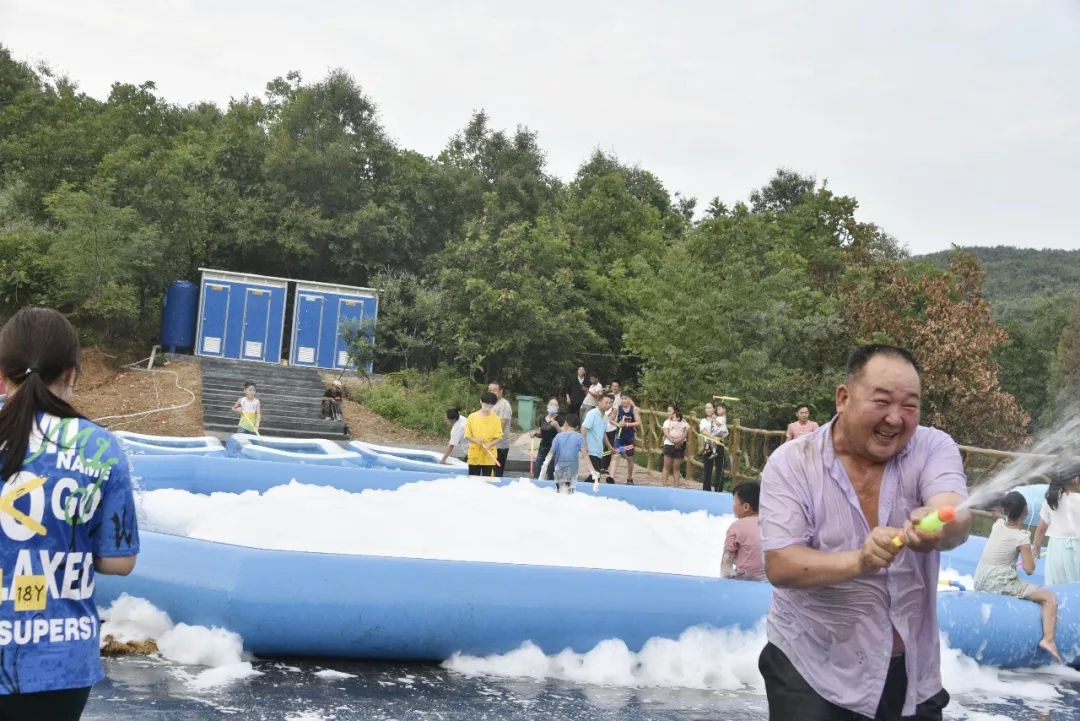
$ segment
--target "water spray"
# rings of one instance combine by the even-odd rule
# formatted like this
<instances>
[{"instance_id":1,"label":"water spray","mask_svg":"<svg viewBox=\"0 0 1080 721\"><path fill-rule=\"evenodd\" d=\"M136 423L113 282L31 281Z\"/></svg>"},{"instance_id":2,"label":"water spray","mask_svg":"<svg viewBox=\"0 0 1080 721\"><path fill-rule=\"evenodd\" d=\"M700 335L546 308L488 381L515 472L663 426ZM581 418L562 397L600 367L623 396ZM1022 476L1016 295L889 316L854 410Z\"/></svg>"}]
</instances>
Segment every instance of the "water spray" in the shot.
<instances>
[{"instance_id":1,"label":"water spray","mask_svg":"<svg viewBox=\"0 0 1080 721\"><path fill-rule=\"evenodd\" d=\"M992 477L972 489L970 495L958 508L964 509L994 500L1013 488L1039 481L1053 473L1064 465L1076 462L1079 450L1077 440L1080 436L1080 407L1071 407L1066 415L1066 420L1042 436L1029 448L994 473Z\"/></svg>"}]
</instances>

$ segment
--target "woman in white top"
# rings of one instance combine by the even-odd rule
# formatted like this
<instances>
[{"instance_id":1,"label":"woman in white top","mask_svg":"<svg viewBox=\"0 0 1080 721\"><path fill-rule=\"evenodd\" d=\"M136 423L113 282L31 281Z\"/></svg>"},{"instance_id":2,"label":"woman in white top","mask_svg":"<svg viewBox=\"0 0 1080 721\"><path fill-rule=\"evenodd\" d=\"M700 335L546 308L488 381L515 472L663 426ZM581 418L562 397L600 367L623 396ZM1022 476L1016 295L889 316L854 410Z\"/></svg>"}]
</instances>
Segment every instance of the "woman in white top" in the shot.
<instances>
[{"instance_id":1,"label":"woman in white top","mask_svg":"<svg viewBox=\"0 0 1080 721\"><path fill-rule=\"evenodd\" d=\"M1042 617L1043 637L1038 645L1060 663L1060 659L1055 640L1055 632L1057 617L1057 598L1052 592L1020 579L1016 569L1017 559L1019 555L1025 573L1030 576L1035 570L1035 561L1028 533L1024 528L1024 520L1028 512L1026 498L1014 490L1006 495L1001 505L1005 518L996 521L986 543L975 574L974 583L975 590L1020 598L1042 604Z\"/></svg>"},{"instance_id":2,"label":"woman in white top","mask_svg":"<svg viewBox=\"0 0 1080 721\"><path fill-rule=\"evenodd\" d=\"M447 410L445 413L445 421L452 426L448 445L439 463L444 465L457 446L461 445L464 439L465 430L467 419L461 415L459 409L455 407Z\"/></svg>"},{"instance_id":3,"label":"woman in white top","mask_svg":"<svg viewBox=\"0 0 1080 721\"><path fill-rule=\"evenodd\" d=\"M1072 468L1058 474L1052 479L1040 512L1040 519L1035 536L1034 547L1037 552L1041 549L1044 536L1049 537L1045 569L1045 581L1047 585L1055 585L1080 582L1080 468Z\"/></svg>"},{"instance_id":4,"label":"woman in white top","mask_svg":"<svg viewBox=\"0 0 1080 721\"><path fill-rule=\"evenodd\" d=\"M663 448L663 459L662 486L668 486L668 478L672 476L675 487L681 487L681 466L684 458L687 439L690 428L677 407L673 405L668 407L668 419L663 423L662 432L664 437Z\"/></svg>"}]
</instances>

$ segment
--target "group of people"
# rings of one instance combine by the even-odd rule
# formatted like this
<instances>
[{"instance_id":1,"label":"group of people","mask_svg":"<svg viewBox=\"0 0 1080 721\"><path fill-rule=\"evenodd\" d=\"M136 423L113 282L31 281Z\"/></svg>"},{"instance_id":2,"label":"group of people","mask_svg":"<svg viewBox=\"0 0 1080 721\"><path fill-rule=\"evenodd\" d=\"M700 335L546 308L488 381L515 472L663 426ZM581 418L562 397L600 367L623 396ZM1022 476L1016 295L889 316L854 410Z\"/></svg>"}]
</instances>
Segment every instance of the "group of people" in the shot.
<instances>
[{"instance_id":1,"label":"group of people","mask_svg":"<svg viewBox=\"0 0 1080 721\"><path fill-rule=\"evenodd\" d=\"M941 553L968 540L973 516L963 505L968 487L958 445L947 433L920 425L921 367L909 351L884 344L855 348L836 392L836 413L831 421L780 446L767 460L760 484L743 483L734 490L735 520L725 540L720 576L770 582L773 587L765 646L758 659L772 719L810 721L861 719L939 721L950 698L942 683L936 597ZM0 477L4 478L0 554L5 600L0 611L0 669L0 719L75 721L80 717L92 685L102 679L93 575L131 573L140 548L131 476L120 443L109 433L87 419L68 403L79 375L79 346L74 327L57 311L32 307L16 313L0 330L0 379L8 392L0 411ZM1049 537L1046 583L1080 583L1080 467L1069 467L1052 478L1033 543L1022 526L1029 512L1023 495L1011 492L999 504L1005 517L995 523L976 573L975 589L1025 598L1043 605L1044 634L1038 646L1056 659L1054 594L1019 580L1016 564L1031 574L1043 539ZM543 463L563 492L571 492L580 461L598 478L605 449L631 450L640 419L632 400L622 392L613 415L614 393L589 390L595 401L562 414L557 401L550 404L539 438L550 438ZM467 444L470 473L493 476L505 465L511 414L497 382L482 396L482 409L464 418L447 413L454 435ZM664 438L677 448L689 431L677 409L671 408ZM957 508L954 518L933 532L919 529L919 520L946 506ZM242 413L258 413L253 390L236 404ZM55 503L16 503L17 499L40 492ZM81 453L78 468L61 457L73 451ZM715 425L705 435L720 440Z\"/></svg>"},{"instance_id":2,"label":"group of people","mask_svg":"<svg viewBox=\"0 0 1080 721\"><path fill-rule=\"evenodd\" d=\"M607 483L613 483L613 459L627 458L627 484L633 484L633 463L635 432L641 424L640 415L629 394L622 393L617 382L610 388L594 387L586 393L591 402L583 401L564 413L557 397L549 398L545 415L532 436L540 442L534 458L533 476L550 480L577 478L583 465L594 480L605 477ZM503 385L493 381L481 398L481 408L465 417L457 407L445 411L445 420L451 426L450 439L440 462L446 463L456 448L467 444L466 457L470 476L503 477L510 446L510 430L513 414L510 404L503 396ZM560 492L573 492L573 484L562 480L557 486Z\"/></svg>"},{"instance_id":3,"label":"group of people","mask_svg":"<svg viewBox=\"0 0 1080 721\"><path fill-rule=\"evenodd\" d=\"M466 458L470 475L489 477L502 477L509 454L510 444L510 431L513 415L511 404L503 396L504 389L500 382L495 381L488 385L488 390L481 397L481 409L464 418L458 408L448 409L445 413L445 421L451 425L450 441L440 461L445 464L455 449L464 443L468 444Z\"/></svg>"}]
</instances>

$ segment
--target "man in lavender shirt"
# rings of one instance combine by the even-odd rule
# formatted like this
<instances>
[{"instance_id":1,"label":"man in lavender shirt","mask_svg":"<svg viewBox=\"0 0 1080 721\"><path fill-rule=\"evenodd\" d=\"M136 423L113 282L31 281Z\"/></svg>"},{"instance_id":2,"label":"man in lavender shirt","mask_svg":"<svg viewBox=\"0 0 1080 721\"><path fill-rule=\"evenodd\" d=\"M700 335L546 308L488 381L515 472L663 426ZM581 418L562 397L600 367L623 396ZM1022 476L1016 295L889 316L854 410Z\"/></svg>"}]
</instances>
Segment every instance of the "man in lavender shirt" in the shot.
<instances>
[{"instance_id":1,"label":"man in lavender shirt","mask_svg":"<svg viewBox=\"0 0 1080 721\"><path fill-rule=\"evenodd\" d=\"M765 681L771 721L894 720L902 719L939 720L950 698L942 686L936 603L940 552L963 544L971 530L971 513L962 511L940 531L925 534L911 525L938 507L960 504L966 496L966 480L957 444L946 433L920 425L921 368L908 350L891 346L872 345L855 348L836 396L837 416L819 430L784 444L773 453L761 475L760 534L768 578L775 588L767 626L768 642L758 662ZM892 542L899 533L905 541L902 548Z\"/></svg>"}]
</instances>

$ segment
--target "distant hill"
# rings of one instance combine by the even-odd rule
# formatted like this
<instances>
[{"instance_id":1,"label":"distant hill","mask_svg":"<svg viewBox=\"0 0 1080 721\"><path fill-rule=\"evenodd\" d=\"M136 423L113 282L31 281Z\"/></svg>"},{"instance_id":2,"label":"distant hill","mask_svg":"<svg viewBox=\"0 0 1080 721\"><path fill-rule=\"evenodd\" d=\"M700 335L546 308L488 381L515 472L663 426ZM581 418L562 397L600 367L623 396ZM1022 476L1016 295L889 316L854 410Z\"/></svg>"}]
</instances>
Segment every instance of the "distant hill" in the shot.
<instances>
[{"instance_id":1,"label":"distant hill","mask_svg":"<svg viewBox=\"0 0 1080 721\"><path fill-rule=\"evenodd\" d=\"M999 319L1016 318L1028 318L1039 297L1046 295L1080 295L1080 250L1031 249L1008 246L991 247L966 247L961 249L978 258L987 274L984 286L984 296L992 303L994 315ZM942 267L947 267L949 250L912 258L934 263Z\"/></svg>"}]
</instances>

